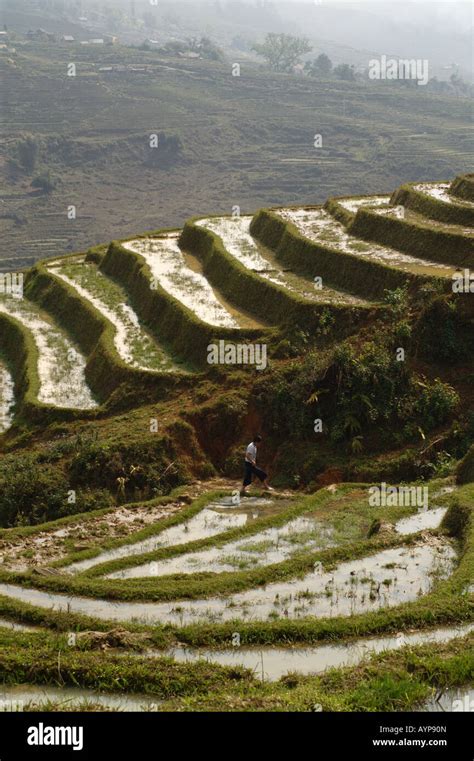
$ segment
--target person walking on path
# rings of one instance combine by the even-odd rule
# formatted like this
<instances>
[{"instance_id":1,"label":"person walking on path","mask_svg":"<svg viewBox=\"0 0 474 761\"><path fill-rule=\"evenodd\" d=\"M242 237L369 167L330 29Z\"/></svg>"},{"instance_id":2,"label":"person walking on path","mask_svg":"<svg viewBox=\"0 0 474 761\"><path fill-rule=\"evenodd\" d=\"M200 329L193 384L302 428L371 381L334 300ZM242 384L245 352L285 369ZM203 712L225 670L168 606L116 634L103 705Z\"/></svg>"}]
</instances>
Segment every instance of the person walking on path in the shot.
<instances>
[{"instance_id":1,"label":"person walking on path","mask_svg":"<svg viewBox=\"0 0 474 761\"><path fill-rule=\"evenodd\" d=\"M243 483L242 494L246 494L249 486L251 485L253 475L257 476L263 484L266 490L273 491L272 487L268 483L268 477L266 472L256 466L257 453L257 449L262 440L261 435L256 435L246 448L244 465L245 469Z\"/></svg>"}]
</instances>

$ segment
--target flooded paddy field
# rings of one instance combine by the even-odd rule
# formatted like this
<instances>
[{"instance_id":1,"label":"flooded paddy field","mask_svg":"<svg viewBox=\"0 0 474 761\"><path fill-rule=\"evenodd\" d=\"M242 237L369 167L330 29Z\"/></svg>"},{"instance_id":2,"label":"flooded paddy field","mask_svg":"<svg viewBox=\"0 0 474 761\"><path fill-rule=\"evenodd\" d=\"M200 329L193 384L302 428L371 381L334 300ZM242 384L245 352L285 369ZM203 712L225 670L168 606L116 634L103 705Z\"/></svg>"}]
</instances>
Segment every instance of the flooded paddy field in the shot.
<instances>
[{"instance_id":1,"label":"flooded paddy field","mask_svg":"<svg viewBox=\"0 0 474 761\"><path fill-rule=\"evenodd\" d=\"M105 539L121 538L138 531L160 520L171 516L184 507L186 503L177 501L166 505L147 505L119 506L108 510L103 516L86 516L81 520L55 529L41 530L26 536L0 536L0 568L18 571L23 571L33 566L48 565L62 559L71 552L79 552Z\"/></svg>"},{"instance_id":2,"label":"flooded paddy field","mask_svg":"<svg viewBox=\"0 0 474 761\"><path fill-rule=\"evenodd\" d=\"M55 324L51 318L33 303L24 298L2 295L0 299L0 312L10 316L23 325L31 334L38 350L38 363L37 368L40 384L38 399L42 403L60 407L83 409L95 408L97 404L85 378L86 360L76 344Z\"/></svg>"},{"instance_id":3,"label":"flooded paddy field","mask_svg":"<svg viewBox=\"0 0 474 761\"><path fill-rule=\"evenodd\" d=\"M192 710L200 704L227 711L227 699L245 710L260 710L262 699L275 709L308 710L304 692L312 683L302 681L300 698L297 686L301 680L331 679L332 669L359 677L367 667L384 670L399 653L402 665L413 648L426 648L426 658L442 646L461 653L474 631L474 623L464 616L434 626L427 620L394 626L389 613L407 602L423 604L424 595L434 592L456 570L458 545L440 527L457 489L441 481L430 488L429 509L384 508L382 541L401 542L390 547L376 548L356 559L332 562L327 568L319 562L300 574L278 578L278 566L300 552L335 552L339 543L365 541L374 516L365 485L341 484L307 496L269 494L246 497L201 495L196 511L142 541L125 544L89 560L102 563L109 552L133 553L157 541L168 549L208 538L217 543L157 559L154 567L142 564L93 578L104 586L104 595L90 597L80 593L56 592L30 585L26 579L21 583L0 582L5 613L0 622L0 639L10 653L14 637L22 651L8 657L21 664L26 659L39 685L26 684L28 672L21 670L16 687L4 686L0 700L20 701L23 710L147 711ZM187 574L192 585L194 573L211 573L208 590L192 599L139 600L107 599L107 584L133 584L145 571L158 580L170 574ZM95 690L89 683L50 686L49 670L45 679L34 652L36 641L45 654L51 674L55 671L57 650L61 649L61 668L76 675L79 663L109 675L100 677L103 691ZM269 581L229 593L212 590L212 579L270 566L276 571ZM318 700L326 710L348 710L343 687L334 698L334 688L321 683ZM110 679L121 670L138 675L133 687L117 694ZM381 631L364 629L364 614L380 615ZM228 530L253 527L257 529L225 541L218 538ZM78 625L78 647L63 644ZM418 710L428 710L415 690L405 700L417 701ZM133 508L123 507L127 527L133 526ZM282 514L282 522L258 528L258 519L276 520ZM175 516L183 506L178 497L169 507ZM203 689L211 673L217 689ZM175 679L187 685L184 693L175 690ZM87 580L76 570L74 584ZM235 643L231 632L241 632L242 639ZM277 636L271 634L273 625L282 628ZM257 631L255 644L245 637ZM165 514L169 506L154 506ZM195 679L204 679L197 691ZM184 503L184 510L192 510L192 504ZM160 684L150 689L151 679Z\"/></svg>"},{"instance_id":4,"label":"flooded paddy field","mask_svg":"<svg viewBox=\"0 0 474 761\"><path fill-rule=\"evenodd\" d=\"M412 546L388 549L358 560L339 564L333 571L323 571L319 564L315 571L295 580L269 583L262 589L250 589L244 592L226 596L172 603L116 602L48 592L7 583L0 583L0 594L47 609L81 613L106 620L131 621L146 623L171 623L179 625L196 622L209 622L273 620L280 618L327 617L346 616L389 607L414 600L430 591L436 581L447 578L454 568L456 554L449 540L433 537L431 541Z\"/></svg>"},{"instance_id":5,"label":"flooded paddy field","mask_svg":"<svg viewBox=\"0 0 474 761\"><path fill-rule=\"evenodd\" d=\"M409 255L388 247L356 238L347 233L343 225L333 218L328 212L321 208L306 208L304 209L279 209L275 211L281 218L295 225L299 232L310 240L337 250L384 264L402 269L408 272L436 277L451 277L457 268L441 264Z\"/></svg>"},{"instance_id":6,"label":"flooded paddy field","mask_svg":"<svg viewBox=\"0 0 474 761\"><path fill-rule=\"evenodd\" d=\"M421 183L414 185L414 189L437 200L447 203L466 207L474 210L474 203L462 199L449 193L450 183L441 182L439 183Z\"/></svg>"},{"instance_id":7,"label":"flooded paddy field","mask_svg":"<svg viewBox=\"0 0 474 761\"><path fill-rule=\"evenodd\" d=\"M304 514L290 520L281 526L271 527L262 531L222 545L161 560L156 560L107 574L105 578L122 579L182 573L191 574L205 571L217 573L251 569L282 562L300 553L325 549L340 545L353 539L353 533L346 535L340 529L338 515L328 516L323 520L312 514ZM394 530L400 534L405 535L428 529L438 528L448 508L441 507L421 511L395 522ZM362 525L358 538L363 538ZM273 501L267 500L270 506Z\"/></svg>"},{"instance_id":8,"label":"flooded paddy field","mask_svg":"<svg viewBox=\"0 0 474 761\"><path fill-rule=\"evenodd\" d=\"M348 198L337 199L338 204L348 211L355 214L359 208L370 207L383 207L388 206L390 199L390 195L376 195L374 196L367 196L356 198L346 197Z\"/></svg>"},{"instance_id":9,"label":"flooded paddy field","mask_svg":"<svg viewBox=\"0 0 474 761\"><path fill-rule=\"evenodd\" d=\"M255 322L249 323L249 318L229 306L227 301L211 285L200 269L178 246L179 233L172 233L156 238L146 238L128 241L121 245L139 255L147 262L153 276L163 289L189 309L202 321L217 327L240 328L256 326Z\"/></svg>"},{"instance_id":10,"label":"flooded paddy field","mask_svg":"<svg viewBox=\"0 0 474 761\"><path fill-rule=\"evenodd\" d=\"M130 578L144 576L157 576L176 573L219 572L241 570L282 562L297 552L326 548L332 546L331 531L316 520L302 516L290 521L282 527L274 527L221 546L160 561L152 561L146 564L108 574L106 578Z\"/></svg>"},{"instance_id":11,"label":"flooded paddy field","mask_svg":"<svg viewBox=\"0 0 474 761\"><path fill-rule=\"evenodd\" d=\"M158 534L137 542L127 544L117 548L106 551L92 558L70 564L65 570L72 573L81 572L97 564L154 551L166 547L183 544L214 536L234 528L242 527L259 518L269 514L274 510L282 509L285 505L280 499L276 505L272 500L261 498L250 498L243 500L241 504L236 506L228 497L215 502L211 502L194 516L178 524L165 529Z\"/></svg>"},{"instance_id":12,"label":"flooded paddy field","mask_svg":"<svg viewBox=\"0 0 474 761\"><path fill-rule=\"evenodd\" d=\"M366 301L334 288L324 287L320 289L316 287L314 282L309 278L286 269L282 269L273 252L256 241L250 233L251 215L240 217L216 217L198 220L196 224L214 233L221 238L226 250L245 267L273 283L297 295L314 302L329 302L337 304L366 304Z\"/></svg>"},{"instance_id":13,"label":"flooded paddy field","mask_svg":"<svg viewBox=\"0 0 474 761\"><path fill-rule=\"evenodd\" d=\"M128 301L125 291L116 283L101 272L96 265L86 262L82 259L75 259L73 263L68 262L49 266L49 270L56 276L74 288L79 295L94 306L115 328L114 344L119 356L128 364L139 369L151 371L168 371L176 369L174 361L141 324L138 317Z\"/></svg>"},{"instance_id":14,"label":"flooded paddy field","mask_svg":"<svg viewBox=\"0 0 474 761\"><path fill-rule=\"evenodd\" d=\"M8 629L14 631L35 631L34 627L32 627L7 619L0 617L0 628Z\"/></svg>"},{"instance_id":15,"label":"flooded paddy field","mask_svg":"<svg viewBox=\"0 0 474 761\"><path fill-rule=\"evenodd\" d=\"M159 704L157 700L147 695L136 695L128 693L108 693L76 687L66 687L40 686L24 684L13 686L0 685L0 709L4 711L24 711L28 712L45 711L100 711L129 712L156 711Z\"/></svg>"},{"instance_id":16,"label":"flooded paddy field","mask_svg":"<svg viewBox=\"0 0 474 761\"><path fill-rule=\"evenodd\" d=\"M445 690L437 690L435 694L416 710L426 712L474 712L474 683Z\"/></svg>"},{"instance_id":17,"label":"flooded paddy field","mask_svg":"<svg viewBox=\"0 0 474 761\"><path fill-rule=\"evenodd\" d=\"M474 630L474 624L468 624L463 626L442 628L418 632L400 632L393 636L369 637L346 643L334 644L323 644L311 647L260 647L246 648L242 646L224 649L216 649L194 648L183 646L169 649L166 654L180 662L194 662L203 659L209 662L227 666L240 665L250 669L264 681L276 681L287 673L312 674L321 673L331 668L353 666L357 665L373 653L381 653L421 644L447 642L464 636ZM163 655L158 651L150 651L149 657Z\"/></svg>"},{"instance_id":18,"label":"flooded paddy field","mask_svg":"<svg viewBox=\"0 0 474 761\"><path fill-rule=\"evenodd\" d=\"M408 534L413 533L427 529L437 528L441 523L448 509L447 507L436 507L429 510L421 510L413 515L399 520L395 525L396 531L401 534Z\"/></svg>"}]
</instances>

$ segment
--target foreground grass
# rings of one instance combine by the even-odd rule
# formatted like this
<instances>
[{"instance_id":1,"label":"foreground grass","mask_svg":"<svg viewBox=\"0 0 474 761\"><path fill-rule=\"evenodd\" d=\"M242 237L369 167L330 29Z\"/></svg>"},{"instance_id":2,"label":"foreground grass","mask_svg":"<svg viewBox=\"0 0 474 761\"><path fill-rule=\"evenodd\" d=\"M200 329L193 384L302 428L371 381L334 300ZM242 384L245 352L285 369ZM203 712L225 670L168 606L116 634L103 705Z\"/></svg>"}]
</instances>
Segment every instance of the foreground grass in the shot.
<instances>
[{"instance_id":1,"label":"foreground grass","mask_svg":"<svg viewBox=\"0 0 474 761\"><path fill-rule=\"evenodd\" d=\"M163 702L158 710L167 711L385 711L409 710L430 697L434 691L466 684L474 679L474 634L443 644L418 646L371 656L356 667L336 668L315 676L291 673L272 683L263 682L249 670L242 667L228 667L201 661L183 664L169 658L147 659L143 657L74 649L68 646L66 638L53 636L47 633L29 634L1 632L0 679L5 685L30 684L90 688L107 692L140 693L153 696Z\"/></svg>"},{"instance_id":2,"label":"foreground grass","mask_svg":"<svg viewBox=\"0 0 474 761\"><path fill-rule=\"evenodd\" d=\"M325 674L314 676L288 674L275 683L249 683L237 685L231 692L225 689L213 694L185 697L168 701L159 708L163 711L307 711L404 711L411 710L430 697L435 689L445 689L469 683L474 679L474 638L469 636L445 645L430 645L407 648L398 652L375 655L355 668L329 669Z\"/></svg>"},{"instance_id":3,"label":"foreground grass","mask_svg":"<svg viewBox=\"0 0 474 761\"><path fill-rule=\"evenodd\" d=\"M89 652L68 647L66 637L55 642L40 635L18 636L12 637L10 646L5 646L5 637L0 658L0 679L5 686L26 683L46 685L73 686L115 692L152 694L160 699L189 694L198 694L220 688L234 680L253 680L250 671L241 667L216 666L203 661L192 664L179 664L166 657L151 661L145 658L105 654L101 651Z\"/></svg>"}]
</instances>

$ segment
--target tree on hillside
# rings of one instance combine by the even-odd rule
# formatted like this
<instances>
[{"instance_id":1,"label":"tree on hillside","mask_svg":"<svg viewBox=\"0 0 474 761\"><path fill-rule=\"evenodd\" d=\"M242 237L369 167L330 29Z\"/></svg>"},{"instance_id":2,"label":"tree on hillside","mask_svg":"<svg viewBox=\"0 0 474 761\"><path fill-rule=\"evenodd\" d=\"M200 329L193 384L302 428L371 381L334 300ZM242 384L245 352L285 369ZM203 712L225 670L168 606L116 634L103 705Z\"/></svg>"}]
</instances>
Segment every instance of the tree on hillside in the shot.
<instances>
[{"instance_id":1,"label":"tree on hillside","mask_svg":"<svg viewBox=\"0 0 474 761\"><path fill-rule=\"evenodd\" d=\"M35 169L37 162L39 149L37 141L31 136L27 136L18 142L15 147L17 162L22 169L28 173L32 173Z\"/></svg>"},{"instance_id":2,"label":"tree on hillside","mask_svg":"<svg viewBox=\"0 0 474 761\"><path fill-rule=\"evenodd\" d=\"M301 62L301 57L313 49L307 39L295 37L291 35L285 34L269 33L266 37L264 43L255 43L251 48L260 55L265 58L271 69L278 72L291 72L296 64Z\"/></svg>"},{"instance_id":3,"label":"tree on hillside","mask_svg":"<svg viewBox=\"0 0 474 761\"><path fill-rule=\"evenodd\" d=\"M305 67L306 72L311 76L320 76L324 77L330 75L332 68L332 61L325 53L321 53L317 58L311 61L308 61Z\"/></svg>"}]
</instances>

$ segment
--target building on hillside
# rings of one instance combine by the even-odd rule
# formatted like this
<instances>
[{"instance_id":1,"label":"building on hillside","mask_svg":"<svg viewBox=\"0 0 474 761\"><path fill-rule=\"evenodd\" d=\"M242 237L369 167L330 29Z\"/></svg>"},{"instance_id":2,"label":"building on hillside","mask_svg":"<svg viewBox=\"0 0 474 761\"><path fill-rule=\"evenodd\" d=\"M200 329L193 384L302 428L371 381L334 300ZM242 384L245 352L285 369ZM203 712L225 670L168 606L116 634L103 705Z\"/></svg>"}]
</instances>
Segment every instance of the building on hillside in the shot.
<instances>
[{"instance_id":1,"label":"building on hillside","mask_svg":"<svg viewBox=\"0 0 474 761\"><path fill-rule=\"evenodd\" d=\"M118 37L114 35L105 34L104 37L105 44L110 45L116 45L118 42Z\"/></svg>"},{"instance_id":2,"label":"building on hillside","mask_svg":"<svg viewBox=\"0 0 474 761\"><path fill-rule=\"evenodd\" d=\"M63 35L62 37L62 41L65 42L70 43L75 41L75 38L71 35Z\"/></svg>"},{"instance_id":3,"label":"building on hillside","mask_svg":"<svg viewBox=\"0 0 474 761\"><path fill-rule=\"evenodd\" d=\"M104 43L104 39L102 38L96 38L89 40L90 44L101 45L105 44Z\"/></svg>"}]
</instances>

